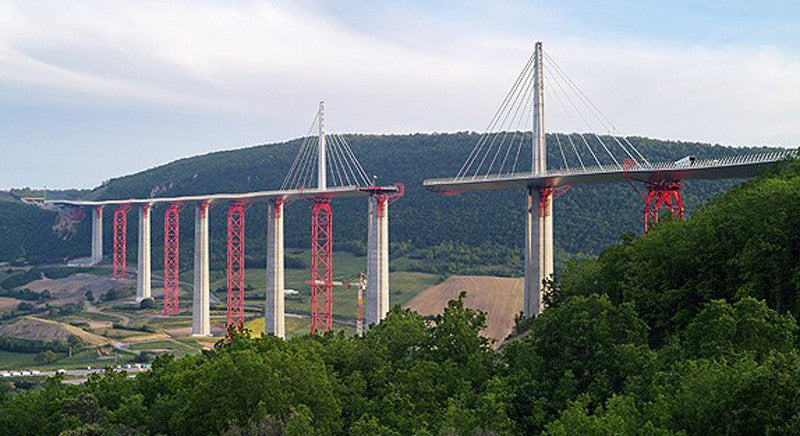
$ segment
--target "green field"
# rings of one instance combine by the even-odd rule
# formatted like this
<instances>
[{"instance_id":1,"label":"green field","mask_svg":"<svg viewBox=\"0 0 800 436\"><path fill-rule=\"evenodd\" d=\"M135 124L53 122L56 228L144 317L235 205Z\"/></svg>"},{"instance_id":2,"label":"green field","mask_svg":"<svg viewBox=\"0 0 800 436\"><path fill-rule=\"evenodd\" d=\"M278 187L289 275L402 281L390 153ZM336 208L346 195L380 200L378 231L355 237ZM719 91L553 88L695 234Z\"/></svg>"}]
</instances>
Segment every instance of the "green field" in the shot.
<instances>
[{"instance_id":1,"label":"green field","mask_svg":"<svg viewBox=\"0 0 800 436\"><path fill-rule=\"evenodd\" d=\"M309 317L299 317L287 316L285 320L286 339L304 335L309 333L311 324ZM257 337L264 333L264 317L260 317L245 322L245 324L253 336ZM355 327L352 325L345 325L334 322L334 331L342 331L350 335L355 334Z\"/></svg>"},{"instance_id":2,"label":"green field","mask_svg":"<svg viewBox=\"0 0 800 436\"><path fill-rule=\"evenodd\" d=\"M4 351L0 351L0 370L4 370L28 368L38 364L34 361L35 354L19 353Z\"/></svg>"},{"instance_id":3,"label":"green field","mask_svg":"<svg viewBox=\"0 0 800 436\"><path fill-rule=\"evenodd\" d=\"M391 305L404 304L421 291L440 282L440 276L436 274L401 271L390 272L390 294ZM286 313L297 313L306 314L310 312L310 286L304 282L310 278L310 268L303 269L286 269L285 276L285 288L297 290L299 294L286 296ZM356 256L350 253L336 251L334 255L334 280L355 280L357 273L365 271L366 265L366 256ZM349 289L338 287L334 290L333 315L348 318L355 318L357 302L357 291L355 287ZM248 305L257 305L262 306L265 290L265 269L248 269L245 273L245 285L252 286L252 290L246 292L245 300ZM211 289L215 291L218 298L224 301L226 297L224 291L216 292L219 289L224 289L226 285L225 276L221 276L211 283ZM305 259L309 258L309 250L286 250L294 255Z\"/></svg>"}]
</instances>

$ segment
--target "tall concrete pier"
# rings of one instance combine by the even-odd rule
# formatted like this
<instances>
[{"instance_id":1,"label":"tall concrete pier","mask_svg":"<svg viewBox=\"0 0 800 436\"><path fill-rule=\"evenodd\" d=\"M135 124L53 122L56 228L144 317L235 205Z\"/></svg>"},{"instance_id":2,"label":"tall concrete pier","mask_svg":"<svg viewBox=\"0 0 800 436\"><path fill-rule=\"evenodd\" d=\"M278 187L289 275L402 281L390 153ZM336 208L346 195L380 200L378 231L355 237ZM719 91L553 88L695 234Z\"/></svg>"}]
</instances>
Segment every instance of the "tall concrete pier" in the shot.
<instances>
[{"instance_id":1,"label":"tall concrete pier","mask_svg":"<svg viewBox=\"0 0 800 436\"><path fill-rule=\"evenodd\" d=\"M195 207L195 237L194 270L193 315L193 321L192 336L211 336L210 319L209 280L209 239L208 222L209 202L200 202Z\"/></svg>"},{"instance_id":2,"label":"tall concrete pier","mask_svg":"<svg viewBox=\"0 0 800 436\"><path fill-rule=\"evenodd\" d=\"M552 276L554 271L553 250L553 237L552 188L528 188L527 193L526 227L525 242L524 316L536 316L540 314L542 309L542 284L543 280ZM540 176L547 173L544 113L543 55L541 42L536 42L534 54L533 99L533 135L532 176Z\"/></svg>"},{"instance_id":3,"label":"tall concrete pier","mask_svg":"<svg viewBox=\"0 0 800 436\"><path fill-rule=\"evenodd\" d=\"M388 231L388 202L386 196L377 195L369 197L368 220L368 236L367 247L368 251L367 268L367 285L365 303L365 311L366 327L375 324L384 319L390 308L389 303L389 254Z\"/></svg>"},{"instance_id":4,"label":"tall concrete pier","mask_svg":"<svg viewBox=\"0 0 800 436\"><path fill-rule=\"evenodd\" d=\"M151 298L151 212L151 204L144 204L139 207L138 245L137 280L137 288L136 301L140 302L144 299Z\"/></svg>"},{"instance_id":5,"label":"tall concrete pier","mask_svg":"<svg viewBox=\"0 0 800 436\"><path fill-rule=\"evenodd\" d=\"M103 258L103 206L94 206L92 209L92 233L91 256L90 263L94 265L102 262Z\"/></svg>"},{"instance_id":6,"label":"tall concrete pier","mask_svg":"<svg viewBox=\"0 0 800 436\"><path fill-rule=\"evenodd\" d=\"M281 338L285 338L285 329L284 318L285 314L284 297L284 246L283 223L283 199L277 199L269 202L267 238L266 294L265 307L265 332Z\"/></svg>"}]
</instances>

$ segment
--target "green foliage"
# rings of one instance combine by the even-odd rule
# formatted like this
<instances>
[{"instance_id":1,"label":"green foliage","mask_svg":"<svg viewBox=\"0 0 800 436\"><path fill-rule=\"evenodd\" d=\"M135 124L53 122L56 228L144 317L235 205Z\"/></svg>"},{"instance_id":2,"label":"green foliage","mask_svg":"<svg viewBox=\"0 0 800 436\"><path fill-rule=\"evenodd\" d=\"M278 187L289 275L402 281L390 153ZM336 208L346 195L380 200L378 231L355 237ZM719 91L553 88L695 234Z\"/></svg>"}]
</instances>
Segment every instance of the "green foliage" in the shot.
<instances>
[{"instance_id":1,"label":"green foliage","mask_svg":"<svg viewBox=\"0 0 800 436\"><path fill-rule=\"evenodd\" d=\"M0 296L13 298L30 301L44 301L51 298L51 293L47 290L40 292L36 292L26 288L23 289L13 290L0 290Z\"/></svg>"},{"instance_id":2,"label":"green foliage","mask_svg":"<svg viewBox=\"0 0 800 436\"><path fill-rule=\"evenodd\" d=\"M47 350L48 351L43 351L37 354L34 360L41 364L45 364L53 362L59 358L53 351Z\"/></svg>"},{"instance_id":3,"label":"green foliage","mask_svg":"<svg viewBox=\"0 0 800 436\"><path fill-rule=\"evenodd\" d=\"M10 337L0 336L0 350L13 352L34 354L44 351L64 352L68 351L67 345L60 342L35 340L11 338Z\"/></svg>"}]
</instances>

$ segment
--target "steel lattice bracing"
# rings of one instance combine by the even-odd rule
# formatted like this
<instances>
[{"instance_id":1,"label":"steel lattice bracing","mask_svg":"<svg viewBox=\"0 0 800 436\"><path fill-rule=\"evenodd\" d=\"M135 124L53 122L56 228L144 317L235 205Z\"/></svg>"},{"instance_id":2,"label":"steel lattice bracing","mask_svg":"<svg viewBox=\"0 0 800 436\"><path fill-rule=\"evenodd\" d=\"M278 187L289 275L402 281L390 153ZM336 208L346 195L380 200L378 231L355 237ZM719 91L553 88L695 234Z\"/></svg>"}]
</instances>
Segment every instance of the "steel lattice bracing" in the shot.
<instances>
[{"instance_id":1,"label":"steel lattice bracing","mask_svg":"<svg viewBox=\"0 0 800 436\"><path fill-rule=\"evenodd\" d=\"M128 205L122 205L117 208L113 217L113 248L112 252L113 256L112 278L116 280L125 280L127 272L127 261L126 257L127 249L127 215Z\"/></svg>"},{"instance_id":2,"label":"steel lattice bracing","mask_svg":"<svg viewBox=\"0 0 800 436\"><path fill-rule=\"evenodd\" d=\"M311 334L332 330L332 303L333 271L333 221L330 200L323 197L316 199L312 208L311 225Z\"/></svg>"},{"instance_id":3,"label":"steel lattice bracing","mask_svg":"<svg viewBox=\"0 0 800 436\"><path fill-rule=\"evenodd\" d=\"M166 209L164 223L164 280L163 311L164 315L174 314L178 314L179 296L179 256L180 212L178 204L172 204Z\"/></svg>"},{"instance_id":4,"label":"steel lattice bracing","mask_svg":"<svg viewBox=\"0 0 800 436\"><path fill-rule=\"evenodd\" d=\"M664 181L660 182L647 183L648 193L645 199L644 214L644 229L645 233L656 223L659 221L659 211L665 210L669 212L674 219L679 220L684 218L684 207L682 201L681 193L682 183L679 181Z\"/></svg>"},{"instance_id":5,"label":"steel lattice bracing","mask_svg":"<svg viewBox=\"0 0 800 436\"><path fill-rule=\"evenodd\" d=\"M227 219L227 329L233 327L239 329L243 327L244 319L244 277L245 269L244 260L245 238L245 208L241 202L234 202L230 206Z\"/></svg>"}]
</instances>

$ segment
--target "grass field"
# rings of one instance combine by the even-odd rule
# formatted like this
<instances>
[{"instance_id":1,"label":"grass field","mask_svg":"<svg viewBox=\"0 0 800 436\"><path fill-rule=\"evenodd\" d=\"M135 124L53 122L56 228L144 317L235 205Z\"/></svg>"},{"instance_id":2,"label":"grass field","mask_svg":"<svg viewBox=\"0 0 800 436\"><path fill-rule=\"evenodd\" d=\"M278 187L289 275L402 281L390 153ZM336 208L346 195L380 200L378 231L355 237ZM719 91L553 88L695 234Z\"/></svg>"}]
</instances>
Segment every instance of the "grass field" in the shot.
<instances>
[{"instance_id":1,"label":"grass field","mask_svg":"<svg viewBox=\"0 0 800 436\"><path fill-rule=\"evenodd\" d=\"M285 319L286 339L310 333L310 318L304 317L295 317L287 316ZM264 331L264 317L260 317L245 322L245 325L251 332L254 337L259 337ZM346 325L334 322L334 331L343 331L347 334L355 334L355 327L351 325Z\"/></svg>"},{"instance_id":2,"label":"grass field","mask_svg":"<svg viewBox=\"0 0 800 436\"><path fill-rule=\"evenodd\" d=\"M4 351L0 351L0 370L6 370L28 368L38 364L34 361L35 354L19 353Z\"/></svg>"}]
</instances>

